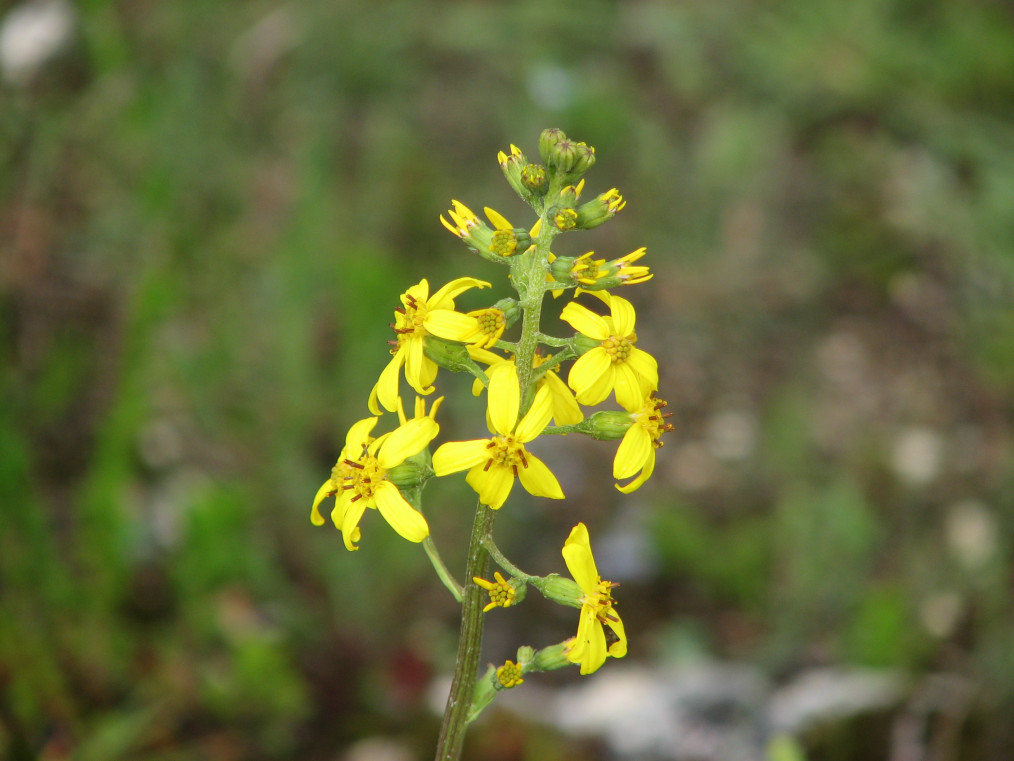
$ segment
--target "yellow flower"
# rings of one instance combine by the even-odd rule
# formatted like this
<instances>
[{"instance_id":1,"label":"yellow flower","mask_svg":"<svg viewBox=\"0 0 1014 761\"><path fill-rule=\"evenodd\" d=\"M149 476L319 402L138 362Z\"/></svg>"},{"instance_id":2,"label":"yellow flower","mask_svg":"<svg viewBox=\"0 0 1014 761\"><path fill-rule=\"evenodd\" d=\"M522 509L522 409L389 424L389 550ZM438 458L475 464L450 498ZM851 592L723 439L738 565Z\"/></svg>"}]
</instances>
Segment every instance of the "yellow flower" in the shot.
<instances>
[{"instance_id":1,"label":"yellow flower","mask_svg":"<svg viewBox=\"0 0 1014 761\"><path fill-rule=\"evenodd\" d=\"M524 445L538 436L546 427L552 414L552 400L548 388L539 389L529 412L519 422L520 388L514 363L504 362L489 369L488 420L494 436L488 439L444 443L433 455L433 467L437 477L468 469L466 480L478 494L481 503L498 510L507 499L517 477L525 489L534 495L558 499L565 498L557 479L542 461L526 450Z\"/></svg>"},{"instance_id":2,"label":"yellow flower","mask_svg":"<svg viewBox=\"0 0 1014 761\"><path fill-rule=\"evenodd\" d=\"M601 403L614 389L617 402L629 411L638 409L647 393L657 388L658 382L657 362L653 357L636 347L635 312L629 301L606 292L594 292L610 309L610 317L600 316L576 302L568 303L559 316L582 334L600 343L577 359L570 371L568 383L575 392L578 403L589 405Z\"/></svg>"},{"instance_id":3,"label":"yellow flower","mask_svg":"<svg viewBox=\"0 0 1014 761\"><path fill-rule=\"evenodd\" d=\"M627 651L627 641L622 621L613 609L614 602L610 593L617 584L602 580L598 573L591 550L587 527L580 522L572 531L565 543L562 553L569 571L584 594L581 609L577 635L570 643L567 650L567 657L570 662L580 664L580 673L584 675L592 673L603 664L607 656L619 658L625 656ZM607 646L604 626L608 626L616 637L616 641Z\"/></svg>"},{"instance_id":4,"label":"yellow flower","mask_svg":"<svg viewBox=\"0 0 1014 761\"><path fill-rule=\"evenodd\" d=\"M361 420L350 429L342 453L343 458L332 472L332 477L321 486L314 499L311 518L316 525L324 522L317 509L325 498L337 493L336 504L330 516L342 534L345 545L350 550L358 549L355 543L360 539L359 523L367 507L377 509L396 532L410 541L421 542L430 532L425 518L406 501L396 485L386 478L387 472L426 448L439 431L439 426L432 417L423 415L404 422L396 429L375 439L369 435L379 418L374 417Z\"/></svg>"},{"instance_id":5,"label":"yellow flower","mask_svg":"<svg viewBox=\"0 0 1014 761\"><path fill-rule=\"evenodd\" d=\"M404 366L406 380L418 394L427 395L435 391L432 385L439 367L424 354L425 342L428 332L425 325L428 316L437 310L453 311L455 298L468 289L489 287L490 283L468 277L454 280L429 297L429 285L426 279L411 287L400 297L403 307L396 310L393 328L396 334L396 340L391 342L393 358L382 372L379 380L371 392L368 409L375 415L382 414L378 402L388 411L395 411L398 407L400 370Z\"/></svg>"},{"instance_id":6,"label":"yellow flower","mask_svg":"<svg viewBox=\"0 0 1014 761\"><path fill-rule=\"evenodd\" d=\"M488 591L491 601L484 607L483 612L487 612L496 607L508 607L513 603L516 593L515 589L502 575L498 570L494 574L495 581L491 582L479 577L473 577L473 581L479 586Z\"/></svg>"},{"instance_id":7,"label":"yellow flower","mask_svg":"<svg viewBox=\"0 0 1014 761\"><path fill-rule=\"evenodd\" d=\"M655 392L651 392L645 399L641 407L637 412L631 413L634 422L625 433L614 458L613 477L617 479L625 479L638 475L634 480L623 486L616 484L616 488L623 493L629 493L639 488L653 473L656 458L655 450L663 445L661 438L662 434L673 430L673 425L665 421L672 413L660 413L668 405L664 400L656 399Z\"/></svg>"},{"instance_id":8,"label":"yellow flower","mask_svg":"<svg viewBox=\"0 0 1014 761\"><path fill-rule=\"evenodd\" d=\"M511 688L523 683L522 675L523 671L521 665L508 660L504 665L497 668L496 673L497 679L503 688Z\"/></svg>"},{"instance_id":9,"label":"yellow flower","mask_svg":"<svg viewBox=\"0 0 1014 761\"><path fill-rule=\"evenodd\" d=\"M546 372L537 382L537 389L548 388L551 396L552 410L552 419L556 425L575 425L583 420L584 416L572 393L559 376L559 364ZM467 352L473 360L487 364L491 368L498 363L510 363L512 360L482 349L469 347ZM478 396L484 387L480 379L475 379L472 389L473 395ZM536 353L533 366L538 367L551 357Z\"/></svg>"},{"instance_id":10,"label":"yellow flower","mask_svg":"<svg viewBox=\"0 0 1014 761\"><path fill-rule=\"evenodd\" d=\"M464 314L451 310L440 309L431 311L424 320L424 327L429 333L443 339L465 343L472 346L487 348L494 346L503 334L507 323L506 315L503 310L496 308L488 308L474 311Z\"/></svg>"}]
</instances>

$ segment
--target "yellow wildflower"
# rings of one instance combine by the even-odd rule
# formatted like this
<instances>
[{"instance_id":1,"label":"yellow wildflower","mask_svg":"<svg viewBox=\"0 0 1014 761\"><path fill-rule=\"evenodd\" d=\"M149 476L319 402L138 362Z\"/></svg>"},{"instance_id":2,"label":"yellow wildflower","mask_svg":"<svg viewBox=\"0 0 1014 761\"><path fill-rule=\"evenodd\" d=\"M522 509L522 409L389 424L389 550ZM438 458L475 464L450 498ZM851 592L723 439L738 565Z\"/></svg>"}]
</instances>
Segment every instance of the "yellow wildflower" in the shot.
<instances>
[{"instance_id":1,"label":"yellow wildflower","mask_svg":"<svg viewBox=\"0 0 1014 761\"><path fill-rule=\"evenodd\" d=\"M473 581L488 592L490 597L490 602L484 607L483 612L487 612L496 607L508 607L513 603L516 593L515 589L502 575L498 570L494 574L495 581L491 582L479 577L473 577Z\"/></svg>"},{"instance_id":2,"label":"yellow wildflower","mask_svg":"<svg viewBox=\"0 0 1014 761\"><path fill-rule=\"evenodd\" d=\"M452 200L453 208L447 212L452 221L446 220L442 214L440 219L445 228L461 239L470 247L484 254L488 258L503 259L526 252L531 244L531 239L538 234L539 222L527 233L522 229L513 227L507 219L491 208L484 207L485 214L494 227L491 228L479 219L471 209L457 200Z\"/></svg>"},{"instance_id":3,"label":"yellow wildflower","mask_svg":"<svg viewBox=\"0 0 1014 761\"><path fill-rule=\"evenodd\" d=\"M624 479L637 476L634 480L623 486L616 484L616 488L623 493L629 493L639 488L653 473L656 458L655 451L663 445L661 438L662 434L673 431L673 425L665 420L673 414L660 412L668 405L664 400L656 399L654 390L645 399L641 407L637 412L631 413L634 423L625 433L614 458L613 477L617 479Z\"/></svg>"},{"instance_id":4,"label":"yellow wildflower","mask_svg":"<svg viewBox=\"0 0 1014 761\"><path fill-rule=\"evenodd\" d=\"M379 418L373 417L360 421L350 429L342 452L344 457L332 472L332 477L322 485L315 496L312 511L312 520L322 522L317 507L328 496L337 493L336 504L330 516L341 532L347 549L355 551L360 535L359 523L367 507L377 509L396 532L410 541L421 542L430 532L425 518L406 501L396 485L386 478L387 472L426 448L439 431L439 426L431 416L422 416L404 422L396 429L375 439L369 435Z\"/></svg>"},{"instance_id":5,"label":"yellow wildflower","mask_svg":"<svg viewBox=\"0 0 1014 761\"><path fill-rule=\"evenodd\" d=\"M396 310L393 328L396 334L396 341L391 341L393 358L385 368L370 394L369 409L375 415L382 414L378 402L388 411L395 411L398 407L400 370L404 366L406 380L418 394L427 395L434 391L432 384L437 374L438 366L424 354L425 342L428 332L425 326L426 320L436 310L453 311L455 298L468 289L489 287L490 283L466 276L452 281L429 297L429 285L426 279L411 287L400 297L403 307Z\"/></svg>"},{"instance_id":6,"label":"yellow wildflower","mask_svg":"<svg viewBox=\"0 0 1014 761\"><path fill-rule=\"evenodd\" d=\"M499 682L504 688L511 688L523 683L522 673L523 673L521 665L508 660L504 665L497 668L496 675Z\"/></svg>"},{"instance_id":7,"label":"yellow wildflower","mask_svg":"<svg viewBox=\"0 0 1014 761\"><path fill-rule=\"evenodd\" d=\"M576 302L569 302L559 315L580 333L600 343L577 359L571 368L568 381L579 403L589 405L601 403L614 389L617 402L628 411L639 409L647 393L657 388L658 382L657 362L653 357L636 347L635 312L629 301L606 292L594 292L610 309L610 316L600 316Z\"/></svg>"},{"instance_id":8,"label":"yellow wildflower","mask_svg":"<svg viewBox=\"0 0 1014 761\"><path fill-rule=\"evenodd\" d=\"M552 414L552 401L548 388L539 389L529 412L519 422L520 388L514 362L497 364L489 370L488 419L493 437L488 439L444 443L433 455L433 467L437 477L468 469L466 480L478 494L481 503L498 510L507 499L516 478L520 480L525 489L534 495L558 499L565 498L557 479L542 461L526 450L524 445L537 437L546 427Z\"/></svg>"},{"instance_id":9,"label":"yellow wildflower","mask_svg":"<svg viewBox=\"0 0 1014 761\"><path fill-rule=\"evenodd\" d=\"M569 571L584 594L581 609L577 635L568 645L567 658L573 663L580 664L580 673L584 675L592 673L603 664L607 656L619 658L625 656L627 651L627 641L622 621L616 613L611 593L618 584L601 580L591 550L588 532L584 523L579 523L572 531L565 543L562 553ZM604 626L608 626L617 639L607 646Z\"/></svg>"}]
</instances>

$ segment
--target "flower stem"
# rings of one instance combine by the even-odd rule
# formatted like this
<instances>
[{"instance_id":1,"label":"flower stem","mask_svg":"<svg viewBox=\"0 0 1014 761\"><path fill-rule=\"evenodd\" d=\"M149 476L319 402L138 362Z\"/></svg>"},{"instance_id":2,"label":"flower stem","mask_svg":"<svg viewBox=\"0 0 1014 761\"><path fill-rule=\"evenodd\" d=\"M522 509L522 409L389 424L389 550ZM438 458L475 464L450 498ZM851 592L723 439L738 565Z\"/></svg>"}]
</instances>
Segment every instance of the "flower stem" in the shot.
<instances>
[{"instance_id":1,"label":"flower stem","mask_svg":"<svg viewBox=\"0 0 1014 761\"><path fill-rule=\"evenodd\" d=\"M485 547L486 539L491 536L495 515L495 511L480 503L477 507L468 551L462 600L462 617L456 666L437 746L436 761L458 761L462 751L479 663L484 622L483 613L484 601L483 590L472 581L473 577L484 578L488 573L489 555Z\"/></svg>"},{"instance_id":2,"label":"flower stem","mask_svg":"<svg viewBox=\"0 0 1014 761\"><path fill-rule=\"evenodd\" d=\"M427 536L422 542L424 549L432 564L439 578L452 594L457 602L462 602L462 585L456 581L439 554L431 537Z\"/></svg>"},{"instance_id":3,"label":"flower stem","mask_svg":"<svg viewBox=\"0 0 1014 761\"><path fill-rule=\"evenodd\" d=\"M484 545L493 560L511 575L524 581L530 582L538 578L522 571L507 559L499 549L492 537L488 536L484 541Z\"/></svg>"}]
</instances>

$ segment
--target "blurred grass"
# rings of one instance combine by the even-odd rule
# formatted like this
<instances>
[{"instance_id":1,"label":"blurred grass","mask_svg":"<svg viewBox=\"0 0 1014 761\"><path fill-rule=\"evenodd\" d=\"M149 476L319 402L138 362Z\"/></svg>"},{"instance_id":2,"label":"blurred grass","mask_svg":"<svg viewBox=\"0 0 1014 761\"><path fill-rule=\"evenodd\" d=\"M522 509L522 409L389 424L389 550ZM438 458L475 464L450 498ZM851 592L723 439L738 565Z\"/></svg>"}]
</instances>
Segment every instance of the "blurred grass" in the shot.
<instances>
[{"instance_id":1,"label":"blurred grass","mask_svg":"<svg viewBox=\"0 0 1014 761\"><path fill-rule=\"evenodd\" d=\"M0 758L330 758L356 739L381 733L428 750L437 729L423 702L427 681L454 657L456 610L429 577L422 552L410 552L378 521L365 523L362 551L346 554L333 532L311 528L306 509L382 366L392 304L410 282L500 273L465 254L436 222L452 198L518 215L494 155L512 141L532 154L539 129L558 125L599 151L591 188L621 187L630 205L617 220L574 245L619 255L645 244L657 279L632 295L677 423L653 482L635 497L651 547L647 576L625 586L624 613L645 628L633 633L631 658L664 657L647 643L672 620L697 629L708 652L755 660L776 675L817 663L850 663L964 675L977 687L957 759L1006 759L1014 742L1014 630L1011 607L1014 165L1014 27L1009 3L978 1L520 3L165 3L81 2L79 47L27 86L0 88L0 585ZM520 506L501 526L534 570L558 570L558 539L580 518L605 538L632 515L598 473L612 449L578 445L567 506L542 516ZM453 547L470 515L467 491L449 483L432 508L436 538ZM527 753L563 757L566 741L537 734ZM459 411L443 424L449 436L469 423Z\"/></svg>"}]
</instances>

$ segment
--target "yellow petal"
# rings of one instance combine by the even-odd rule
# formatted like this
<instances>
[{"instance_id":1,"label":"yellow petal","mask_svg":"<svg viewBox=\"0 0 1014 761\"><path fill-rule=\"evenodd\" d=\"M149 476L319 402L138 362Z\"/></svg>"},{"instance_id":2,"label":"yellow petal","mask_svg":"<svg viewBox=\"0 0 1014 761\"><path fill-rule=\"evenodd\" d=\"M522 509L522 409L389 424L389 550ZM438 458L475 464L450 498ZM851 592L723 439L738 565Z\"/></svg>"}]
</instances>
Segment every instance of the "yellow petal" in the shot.
<instances>
[{"instance_id":1,"label":"yellow petal","mask_svg":"<svg viewBox=\"0 0 1014 761\"><path fill-rule=\"evenodd\" d=\"M544 431L552 416L553 410L551 391L547 386L543 385L538 388L536 396L531 407L524 417L517 425L515 434L517 439L524 443L531 441Z\"/></svg>"},{"instance_id":2,"label":"yellow petal","mask_svg":"<svg viewBox=\"0 0 1014 761\"><path fill-rule=\"evenodd\" d=\"M649 455L653 452L651 437L643 427L635 423L625 433L615 455L613 469L613 477L617 479L624 479L632 477L644 468Z\"/></svg>"},{"instance_id":3,"label":"yellow petal","mask_svg":"<svg viewBox=\"0 0 1014 761\"><path fill-rule=\"evenodd\" d=\"M611 294L609 303L611 316L616 328L617 334L621 336L631 336L634 332L636 317L635 311L631 303L625 299Z\"/></svg>"},{"instance_id":4,"label":"yellow petal","mask_svg":"<svg viewBox=\"0 0 1014 761\"><path fill-rule=\"evenodd\" d=\"M606 648L604 631L596 616L594 609L583 606L580 617L578 631L574 645L568 654L568 658L571 662L580 663L580 674L585 675L595 672L604 662L606 657Z\"/></svg>"},{"instance_id":5,"label":"yellow petal","mask_svg":"<svg viewBox=\"0 0 1014 761\"><path fill-rule=\"evenodd\" d=\"M458 341L465 343L475 340L478 333L478 322L475 318L453 310L435 309L428 312L424 321L424 327L429 333L445 340Z\"/></svg>"},{"instance_id":6,"label":"yellow petal","mask_svg":"<svg viewBox=\"0 0 1014 761\"><path fill-rule=\"evenodd\" d=\"M362 517L367 505L365 499L360 499L349 503L344 513L341 529L346 548L351 551L359 548L354 543L359 522Z\"/></svg>"},{"instance_id":7,"label":"yellow petal","mask_svg":"<svg viewBox=\"0 0 1014 761\"><path fill-rule=\"evenodd\" d=\"M624 657L627 653L627 640L623 624L613 608L611 614L616 620L607 619L605 623L619 638L609 646L608 653L611 657L619 658Z\"/></svg>"},{"instance_id":8,"label":"yellow petal","mask_svg":"<svg viewBox=\"0 0 1014 761\"><path fill-rule=\"evenodd\" d=\"M488 371L489 385L487 400L489 416L495 432L504 435L510 434L514 430L520 406L520 387L516 368L513 362L504 362L491 366Z\"/></svg>"},{"instance_id":9,"label":"yellow petal","mask_svg":"<svg viewBox=\"0 0 1014 761\"><path fill-rule=\"evenodd\" d=\"M433 455L432 463L435 474L438 477L468 469L485 462L488 457L488 439L457 442L448 442L440 446Z\"/></svg>"},{"instance_id":10,"label":"yellow petal","mask_svg":"<svg viewBox=\"0 0 1014 761\"><path fill-rule=\"evenodd\" d=\"M429 533L429 528L426 519L405 500L396 486L388 481L382 481L375 490L378 511L399 535L412 542L421 542Z\"/></svg>"},{"instance_id":11,"label":"yellow petal","mask_svg":"<svg viewBox=\"0 0 1014 761\"><path fill-rule=\"evenodd\" d=\"M636 490L648 480L652 474L655 466L656 458L654 448L652 448L647 461L639 476L633 481L623 486L616 484L615 486L621 493L628 494Z\"/></svg>"},{"instance_id":12,"label":"yellow petal","mask_svg":"<svg viewBox=\"0 0 1014 761\"><path fill-rule=\"evenodd\" d=\"M557 499L564 499L564 494L556 477L546 465L538 458L526 451L527 467L518 468L518 476L524 488L530 493L535 496Z\"/></svg>"},{"instance_id":13,"label":"yellow petal","mask_svg":"<svg viewBox=\"0 0 1014 761\"><path fill-rule=\"evenodd\" d=\"M420 452L427 447L439 432L439 425L429 416L410 420L391 433L380 450L378 456L378 462L381 468L386 470L401 464L404 460Z\"/></svg>"},{"instance_id":14,"label":"yellow petal","mask_svg":"<svg viewBox=\"0 0 1014 761\"><path fill-rule=\"evenodd\" d=\"M658 364L653 356L634 346L626 361L644 380L642 387L646 386L644 393L645 397L649 392L658 388Z\"/></svg>"},{"instance_id":15,"label":"yellow petal","mask_svg":"<svg viewBox=\"0 0 1014 761\"><path fill-rule=\"evenodd\" d=\"M497 230L511 230L514 228L507 219L490 207L484 207L484 211L487 217Z\"/></svg>"},{"instance_id":16,"label":"yellow petal","mask_svg":"<svg viewBox=\"0 0 1014 761\"><path fill-rule=\"evenodd\" d=\"M595 593L600 579L590 546L589 535L585 524L579 523L572 530L562 550L562 554L571 575L585 594Z\"/></svg>"},{"instance_id":17,"label":"yellow petal","mask_svg":"<svg viewBox=\"0 0 1014 761\"><path fill-rule=\"evenodd\" d=\"M397 409L397 401L399 394L399 385L400 371L406 357L405 347L400 347L396 353L382 372L375 388L376 396L384 408L392 412ZM370 410L376 414L381 414L371 406Z\"/></svg>"},{"instance_id":18,"label":"yellow petal","mask_svg":"<svg viewBox=\"0 0 1014 761\"><path fill-rule=\"evenodd\" d=\"M556 425L576 425L584 419L584 415L571 392L556 372L549 372L543 378L541 382L551 390L553 408L553 419Z\"/></svg>"},{"instance_id":19,"label":"yellow petal","mask_svg":"<svg viewBox=\"0 0 1014 761\"><path fill-rule=\"evenodd\" d=\"M572 326L576 331L596 340L603 341L609 338L610 333L609 326L603 318L585 307L571 300L561 312L560 318Z\"/></svg>"},{"instance_id":20,"label":"yellow petal","mask_svg":"<svg viewBox=\"0 0 1014 761\"><path fill-rule=\"evenodd\" d=\"M627 362L613 364L615 396L618 404L629 412L636 412L643 406L646 393L643 387L644 381Z\"/></svg>"},{"instance_id":21,"label":"yellow petal","mask_svg":"<svg viewBox=\"0 0 1014 761\"><path fill-rule=\"evenodd\" d=\"M345 445L343 449L349 459L358 459L369 442L371 432L376 425L379 419L378 417L371 417L362 419L351 426L346 436Z\"/></svg>"},{"instance_id":22,"label":"yellow petal","mask_svg":"<svg viewBox=\"0 0 1014 761\"><path fill-rule=\"evenodd\" d=\"M597 404L604 400L612 389L614 374L610 355L600 347L595 347L577 359L571 368L568 378L568 382L571 388L575 390L578 402L587 405Z\"/></svg>"},{"instance_id":23,"label":"yellow petal","mask_svg":"<svg viewBox=\"0 0 1014 761\"><path fill-rule=\"evenodd\" d=\"M311 512L311 521L313 525L319 526L324 525L325 521L324 517L320 513L318 507L323 500L335 492L335 487L333 481L329 478L318 490L314 499Z\"/></svg>"},{"instance_id":24,"label":"yellow petal","mask_svg":"<svg viewBox=\"0 0 1014 761\"><path fill-rule=\"evenodd\" d=\"M477 465L471 469L466 477L466 482L475 489L482 503L493 509L499 509L505 502L514 484L514 476L511 470L501 465L494 464L485 471L483 465Z\"/></svg>"},{"instance_id":25,"label":"yellow petal","mask_svg":"<svg viewBox=\"0 0 1014 761\"><path fill-rule=\"evenodd\" d=\"M490 287L490 283L469 277L454 279L444 286L428 300L423 299L428 309L454 309L454 299L463 292L472 288L485 288Z\"/></svg>"}]
</instances>

